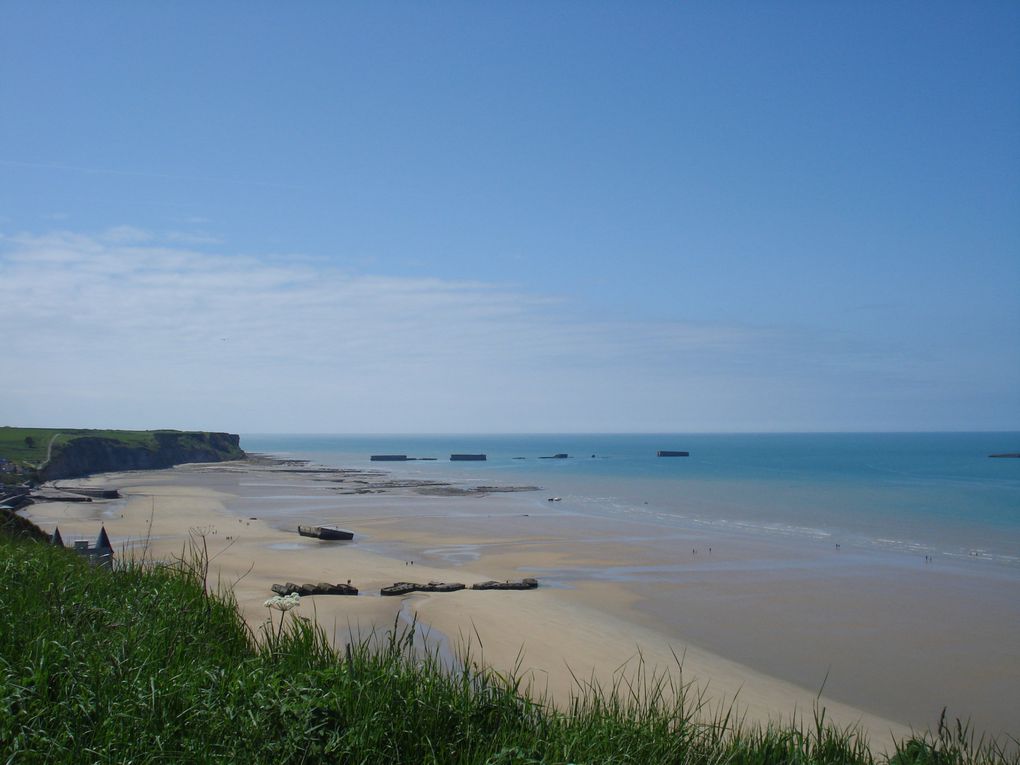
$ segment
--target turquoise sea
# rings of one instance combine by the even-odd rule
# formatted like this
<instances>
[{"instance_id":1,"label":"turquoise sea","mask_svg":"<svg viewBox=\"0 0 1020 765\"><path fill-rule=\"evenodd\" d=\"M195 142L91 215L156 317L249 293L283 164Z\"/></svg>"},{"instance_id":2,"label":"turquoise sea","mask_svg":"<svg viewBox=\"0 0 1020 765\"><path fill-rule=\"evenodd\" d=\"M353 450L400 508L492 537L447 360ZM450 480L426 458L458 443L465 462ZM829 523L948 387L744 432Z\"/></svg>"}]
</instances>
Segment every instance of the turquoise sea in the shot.
<instances>
[{"instance_id":1,"label":"turquoise sea","mask_svg":"<svg viewBox=\"0 0 1020 765\"><path fill-rule=\"evenodd\" d=\"M242 446L245 450L307 460L325 466L381 469L399 476L452 480L480 484L525 484L543 487L535 502L559 495L576 512L626 519L631 516L666 525L687 524L767 537L802 538L854 547L958 558L994 566L1020 567L1020 459L990 459L988 454L1020 451L1020 432L993 433L795 434L331 435L243 435ZM369 455L388 453L438 458L434 461L370 462ZM486 453L486 462L449 462L450 453ZM658 458L661 449L690 451L687 458ZM568 453L569 459L539 459L558 453Z\"/></svg>"}]
</instances>

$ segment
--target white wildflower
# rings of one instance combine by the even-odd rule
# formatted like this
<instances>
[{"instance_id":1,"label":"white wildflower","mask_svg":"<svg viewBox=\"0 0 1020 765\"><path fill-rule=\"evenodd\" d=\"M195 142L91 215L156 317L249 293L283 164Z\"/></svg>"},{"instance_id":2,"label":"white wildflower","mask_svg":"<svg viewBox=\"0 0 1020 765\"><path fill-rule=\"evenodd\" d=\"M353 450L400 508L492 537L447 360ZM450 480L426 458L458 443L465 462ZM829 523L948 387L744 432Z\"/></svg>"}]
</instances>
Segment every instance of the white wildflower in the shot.
<instances>
[{"instance_id":1,"label":"white wildflower","mask_svg":"<svg viewBox=\"0 0 1020 765\"><path fill-rule=\"evenodd\" d=\"M300 595L296 593L291 593L290 595L284 596L275 596L265 601L264 606L268 608L274 608L284 612L300 606Z\"/></svg>"}]
</instances>

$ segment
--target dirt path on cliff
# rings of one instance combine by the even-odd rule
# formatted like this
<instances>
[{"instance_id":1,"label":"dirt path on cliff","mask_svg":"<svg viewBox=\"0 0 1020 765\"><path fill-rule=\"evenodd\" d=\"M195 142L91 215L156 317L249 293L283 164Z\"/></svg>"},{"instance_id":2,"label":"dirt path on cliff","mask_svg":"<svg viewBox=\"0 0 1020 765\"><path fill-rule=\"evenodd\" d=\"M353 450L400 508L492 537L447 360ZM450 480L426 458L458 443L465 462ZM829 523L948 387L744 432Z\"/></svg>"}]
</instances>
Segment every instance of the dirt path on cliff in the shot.
<instances>
[{"instance_id":1,"label":"dirt path on cliff","mask_svg":"<svg viewBox=\"0 0 1020 765\"><path fill-rule=\"evenodd\" d=\"M47 466L51 459L52 453L52 448L55 441L58 437L62 436L62 433L56 433L51 438L47 447L47 452L45 460L40 463L36 466L37 470L41 471Z\"/></svg>"}]
</instances>

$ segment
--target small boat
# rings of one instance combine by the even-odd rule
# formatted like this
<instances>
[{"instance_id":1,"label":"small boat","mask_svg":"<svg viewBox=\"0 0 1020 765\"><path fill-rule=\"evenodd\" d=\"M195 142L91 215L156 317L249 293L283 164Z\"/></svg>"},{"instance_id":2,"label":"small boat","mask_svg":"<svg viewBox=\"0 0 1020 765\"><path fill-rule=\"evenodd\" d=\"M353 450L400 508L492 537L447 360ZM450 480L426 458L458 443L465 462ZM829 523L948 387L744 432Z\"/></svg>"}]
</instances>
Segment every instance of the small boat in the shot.
<instances>
[{"instance_id":1,"label":"small boat","mask_svg":"<svg viewBox=\"0 0 1020 765\"><path fill-rule=\"evenodd\" d=\"M304 526L298 525L298 533L303 536L318 538L324 540L353 540L354 532L333 526Z\"/></svg>"}]
</instances>

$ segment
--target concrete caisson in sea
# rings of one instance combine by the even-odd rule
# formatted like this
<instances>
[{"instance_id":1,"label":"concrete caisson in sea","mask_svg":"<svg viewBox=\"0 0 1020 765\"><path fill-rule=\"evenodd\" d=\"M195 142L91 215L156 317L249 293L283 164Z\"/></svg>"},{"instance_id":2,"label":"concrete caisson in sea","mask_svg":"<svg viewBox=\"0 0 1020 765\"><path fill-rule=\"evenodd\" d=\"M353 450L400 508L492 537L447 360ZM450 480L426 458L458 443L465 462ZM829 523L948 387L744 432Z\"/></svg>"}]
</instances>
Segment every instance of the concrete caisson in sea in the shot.
<instances>
[{"instance_id":1,"label":"concrete caisson in sea","mask_svg":"<svg viewBox=\"0 0 1020 765\"><path fill-rule=\"evenodd\" d=\"M316 584L297 584L289 582L285 584L273 584L271 590L278 595L285 596L297 594L303 597L314 595L338 595L357 596L359 591L348 582L347 584L339 583L335 584L323 582Z\"/></svg>"},{"instance_id":2,"label":"concrete caisson in sea","mask_svg":"<svg viewBox=\"0 0 1020 765\"><path fill-rule=\"evenodd\" d=\"M352 540L354 535L352 531L333 526L308 526L298 525L298 533L303 536L312 537L327 540Z\"/></svg>"},{"instance_id":3,"label":"concrete caisson in sea","mask_svg":"<svg viewBox=\"0 0 1020 765\"><path fill-rule=\"evenodd\" d=\"M508 580L504 582L500 582L491 580L483 582L476 583L471 586L471 590L526 590L538 588L538 579L528 577L518 581Z\"/></svg>"},{"instance_id":4,"label":"concrete caisson in sea","mask_svg":"<svg viewBox=\"0 0 1020 765\"><path fill-rule=\"evenodd\" d=\"M658 457L686 457L690 454L688 451L666 450L660 450L656 453Z\"/></svg>"},{"instance_id":5,"label":"concrete caisson in sea","mask_svg":"<svg viewBox=\"0 0 1020 765\"><path fill-rule=\"evenodd\" d=\"M487 461L487 454L455 454L450 455L450 461Z\"/></svg>"}]
</instances>

